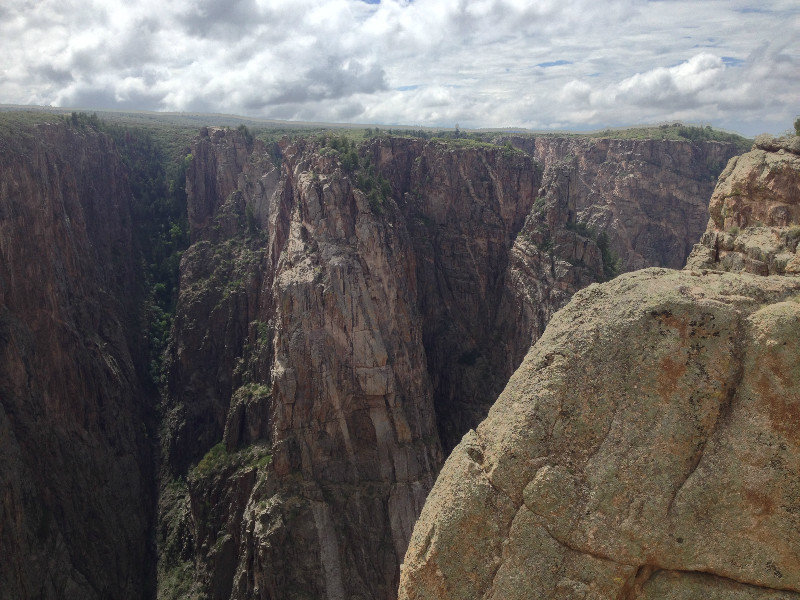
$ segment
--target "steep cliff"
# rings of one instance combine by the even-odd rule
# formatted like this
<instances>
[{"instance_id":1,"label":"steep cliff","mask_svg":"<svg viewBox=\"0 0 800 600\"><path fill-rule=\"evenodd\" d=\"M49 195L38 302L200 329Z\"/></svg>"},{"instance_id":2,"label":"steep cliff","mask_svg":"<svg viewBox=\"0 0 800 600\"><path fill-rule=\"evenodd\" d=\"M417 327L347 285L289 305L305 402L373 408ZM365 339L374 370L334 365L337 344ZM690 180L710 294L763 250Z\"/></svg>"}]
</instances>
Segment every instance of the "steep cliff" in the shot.
<instances>
[{"instance_id":1,"label":"steep cliff","mask_svg":"<svg viewBox=\"0 0 800 600\"><path fill-rule=\"evenodd\" d=\"M356 146L343 138L265 145L243 132L204 130L187 159L188 215L168 190L156 144L108 125L119 145L98 131L98 119L73 117L70 125L42 125L0 136L0 352L0 435L2 495L0 597L151 597L154 590L153 508L157 461L153 454L155 353L169 321L173 262L182 246L182 220L188 216L192 244L182 259L179 300L165 366L158 536L159 596L229 598L393 598L414 521L448 450L482 418L550 317L580 288L632 266L682 261L718 157L736 151L731 145L537 139L527 152L484 144L381 137ZM651 256L643 250L657 237L661 249ZM662 186L628 180L658 178Z\"/></svg>"},{"instance_id":2,"label":"steep cliff","mask_svg":"<svg viewBox=\"0 0 800 600\"><path fill-rule=\"evenodd\" d=\"M131 198L127 173L110 138L92 129L43 124L0 139L0 458L0 598L151 598L155 589L154 549L151 543L155 503L152 427L153 391L146 389L147 354L142 308L143 296L132 235Z\"/></svg>"},{"instance_id":3,"label":"steep cliff","mask_svg":"<svg viewBox=\"0 0 800 600\"><path fill-rule=\"evenodd\" d=\"M164 599L189 594L219 598L393 598L410 531L447 450L481 418L553 313L579 288L613 275L617 266L602 223L584 219L592 205L575 192L574 168L560 159L542 168L531 155L508 148L451 144L404 138L374 139L357 148L347 140L283 142L280 148L268 147L240 132L210 129L195 142L187 178L192 245L182 260L180 300L168 358L167 414L162 437L165 460L160 511L160 594ZM681 178L669 179L676 191L660 198L680 214L702 204L692 193L701 174L681 188ZM682 261L689 248L684 240L679 248Z\"/></svg>"},{"instance_id":4,"label":"steep cliff","mask_svg":"<svg viewBox=\"0 0 800 600\"><path fill-rule=\"evenodd\" d=\"M553 318L483 422L467 434L445 463L412 535L401 576L400 599L547 598L800 598L800 539L798 535L800 444L796 432L800 365L798 339L800 281L788 267L796 258L797 203L800 199L800 166L796 159L797 137L784 140L759 140L753 151L730 162L714 192L708 229L683 272L651 268L583 289ZM756 256L755 243L735 243L743 228L746 240L768 240L772 245Z\"/></svg>"},{"instance_id":5,"label":"steep cliff","mask_svg":"<svg viewBox=\"0 0 800 600\"><path fill-rule=\"evenodd\" d=\"M212 597L382 597L394 596L399 562L414 521L441 462L419 320L415 312L414 261L398 209L389 200L378 210L343 176L337 159L302 141L283 149L280 172L263 145L236 133L214 130L195 145L188 180L193 245L183 259L181 293L169 363L171 408L164 437L170 473L179 479L214 443L225 440L187 474L188 511L171 515L170 497L163 498L163 595L180 592L186 563L198 558L197 587ZM174 550L169 544L184 523L192 546Z\"/></svg>"},{"instance_id":6,"label":"steep cliff","mask_svg":"<svg viewBox=\"0 0 800 600\"><path fill-rule=\"evenodd\" d=\"M703 232L708 221L708 201L720 172L731 157L742 152L733 143L706 141L696 143L680 140L564 138L549 136L538 136L531 138L510 138L513 144L527 151L546 167L560 163L569 182L570 209L574 214L574 220L608 232L612 249L620 256L622 270L629 271L654 266L681 268L695 243Z\"/></svg>"}]
</instances>

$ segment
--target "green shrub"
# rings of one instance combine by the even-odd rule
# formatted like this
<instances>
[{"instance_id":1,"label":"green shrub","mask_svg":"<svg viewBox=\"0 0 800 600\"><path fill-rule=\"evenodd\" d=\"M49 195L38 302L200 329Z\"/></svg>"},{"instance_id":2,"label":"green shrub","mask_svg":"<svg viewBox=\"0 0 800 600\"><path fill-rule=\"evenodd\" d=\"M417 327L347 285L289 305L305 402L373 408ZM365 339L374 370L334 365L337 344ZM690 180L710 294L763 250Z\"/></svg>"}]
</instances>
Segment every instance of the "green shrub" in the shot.
<instances>
[{"instance_id":1,"label":"green shrub","mask_svg":"<svg viewBox=\"0 0 800 600\"><path fill-rule=\"evenodd\" d=\"M596 243L601 253L602 258L604 275L607 281L612 279L618 275L620 271L620 260L618 255L610 247L610 241L607 234L604 230L597 237Z\"/></svg>"},{"instance_id":2,"label":"green shrub","mask_svg":"<svg viewBox=\"0 0 800 600\"><path fill-rule=\"evenodd\" d=\"M249 130L244 124L240 124L237 128L237 131L242 134L248 147L252 145L254 138L253 134Z\"/></svg>"},{"instance_id":3,"label":"green shrub","mask_svg":"<svg viewBox=\"0 0 800 600\"><path fill-rule=\"evenodd\" d=\"M256 234L260 228L258 221L255 215L253 205L248 203L245 209L246 222L249 234Z\"/></svg>"},{"instance_id":4,"label":"green shrub","mask_svg":"<svg viewBox=\"0 0 800 600\"><path fill-rule=\"evenodd\" d=\"M227 462L229 455L223 442L219 442L209 450L193 470L193 474L204 476L209 474L216 470Z\"/></svg>"},{"instance_id":5,"label":"green shrub","mask_svg":"<svg viewBox=\"0 0 800 600\"><path fill-rule=\"evenodd\" d=\"M273 456L266 446L256 443L228 453L224 442L220 442L211 448L196 466L190 471L189 479L195 481L205 478L225 468L244 469L256 468L261 469L270 464Z\"/></svg>"},{"instance_id":6,"label":"green shrub","mask_svg":"<svg viewBox=\"0 0 800 600\"><path fill-rule=\"evenodd\" d=\"M567 222L566 227L567 229L575 232L583 237L591 239L595 239L596 235L596 229L585 222Z\"/></svg>"}]
</instances>

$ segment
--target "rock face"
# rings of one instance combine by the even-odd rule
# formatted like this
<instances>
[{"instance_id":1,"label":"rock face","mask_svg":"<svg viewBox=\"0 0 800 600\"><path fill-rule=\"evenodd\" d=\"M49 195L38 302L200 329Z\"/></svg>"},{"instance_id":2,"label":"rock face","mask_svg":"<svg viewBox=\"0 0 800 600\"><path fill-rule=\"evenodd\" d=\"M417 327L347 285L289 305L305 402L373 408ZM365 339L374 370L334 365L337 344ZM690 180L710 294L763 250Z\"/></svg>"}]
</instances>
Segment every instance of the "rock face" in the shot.
<instances>
[{"instance_id":1,"label":"rock face","mask_svg":"<svg viewBox=\"0 0 800 600\"><path fill-rule=\"evenodd\" d=\"M445 463L414 530L401 575L400 599L547 598L800 598L800 543L797 514L800 509L800 440L797 436L800 311L800 279L793 276L757 275L747 271L789 273L780 251L754 265L749 247L720 250L719 237L733 236L732 227L751 227L753 236L786 240L785 230L799 224L794 216L800 172L792 152L759 144L751 153L731 161L715 191L708 231L683 272L648 269L579 291L565 308L555 315L481 425L467 434Z\"/></svg>"},{"instance_id":2,"label":"rock face","mask_svg":"<svg viewBox=\"0 0 800 600\"><path fill-rule=\"evenodd\" d=\"M511 138L509 142L524 149L546 166L562 165L575 220L608 232L612 249L620 256L622 269L626 272L655 265L681 269L694 244L703 232L708 220L708 200L720 172L729 159L740 152L730 143L711 142L567 138L543 136L532 138Z\"/></svg>"},{"instance_id":3,"label":"rock face","mask_svg":"<svg viewBox=\"0 0 800 600\"><path fill-rule=\"evenodd\" d=\"M494 148L477 150L457 149L418 140L394 139L373 142L369 150L378 171L389 179L414 255L415 303L422 322L422 341L432 383L439 433L446 452L451 450L466 430L480 421L554 310L563 305L574 291L604 277L600 252L590 234L569 230L569 201L559 169L545 172L528 154Z\"/></svg>"},{"instance_id":4,"label":"rock face","mask_svg":"<svg viewBox=\"0 0 800 600\"><path fill-rule=\"evenodd\" d=\"M427 493L441 465L443 453L479 421L553 313L577 290L614 273L613 244L635 248L634 241L605 244L590 216L592 203L576 190L575 167L560 159L542 167L527 153L496 147L455 147L435 142L396 138L373 140L356 150L301 140L270 149L238 132L211 129L197 139L187 177L192 243L182 262L179 306L169 352L167 407L162 443L165 457L159 523L160 597L261 598L395 598L399 575L398 566ZM680 186L669 201L690 212L703 202ZM684 261L688 247L682 240L679 255Z\"/></svg>"},{"instance_id":5,"label":"rock face","mask_svg":"<svg viewBox=\"0 0 800 600\"><path fill-rule=\"evenodd\" d=\"M155 585L154 552L151 544L155 499L155 455L151 452L152 392L143 387L147 353L140 320L142 296L138 281L131 231L131 198L125 171L110 139L91 130L80 131L61 125L39 125L23 135L0 139L0 442L0 599L36 598L145 598L153 596Z\"/></svg>"},{"instance_id":6,"label":"rock face","mask_svg":"<svg viewBox=\"0 0 800 600\"><path fill-rule=\"evenodd\" d=\"M154 528L158 546L158 595L163 598L395 598L401 561L421 507L448 450L482 418L551 316L579 289L632 266L678 264L686 254L718 158L735 153L733 146L540 139L525 152L499 147L393 138L367 141L358 148L308 140L268 147L242 132L205 130L194 144L187 180L192 244L182 260L180 297L166 364L160 464L155 456L155 394L148 377L144 281L129 176L111 139L76 119L72 126L44 125L0 138L0 485L0 598L150 598L156 586ZM157 529L154 523L156 477L161 480ZM649 187L636 177L661 178L662 186ZM643 250L657 239L657 253Z\"/></svg>"},{"instance_id":7,"label":"rock face","mask_svg":"<svg viewBox=\"0 0 800 600\"><path fill-rule=\"evenodd\" d=\"M391 598L395 593L398 565L416 517L442 460L435 428L431 384L426 369L420 321L415 309L414 260L398 208L388 201L378 212L338 169L338 161L301 142L283 149L281 171L272 165L265 147L236 133L214 130L195 145L188 181L193 244L183 261L181 294L169 366L171 403L165 447L171 475L178 478L217 441L225 441L188 473L187 494L162 497L162 596L179 595L184 583L213 598L354 597ZM197 560L197 582L185 581L186 564ZM176 499L189 504L184 512L174 510ZM175 534L184 526L189 536Z\"/></svg>"}]
</instances>

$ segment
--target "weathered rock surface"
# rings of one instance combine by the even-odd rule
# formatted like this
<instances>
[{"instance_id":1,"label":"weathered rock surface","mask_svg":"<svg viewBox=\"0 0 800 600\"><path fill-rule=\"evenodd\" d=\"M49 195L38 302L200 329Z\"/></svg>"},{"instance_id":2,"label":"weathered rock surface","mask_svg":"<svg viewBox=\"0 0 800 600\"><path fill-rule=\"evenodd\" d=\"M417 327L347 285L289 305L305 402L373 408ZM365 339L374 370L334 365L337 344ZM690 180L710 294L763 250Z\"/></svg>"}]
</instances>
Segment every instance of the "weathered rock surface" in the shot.
<instances>
[{"instance_id":1,"label":"weathered rock surface","mask_svg":"<svg viewBox=\"0 0 800 600\"><path fill-rule=\"evenodd\" d=\"M419 319L415 311L414 262L399 210L388 201L380 213L372 209L364 193L353 188L333 158L302 142L284 149L281 177L260 142L251 145L239 134L214 130L197 143L188 177L191 216L194 243L182 262L182 289L171 354L170 389L172 401L165 446L172 474L179 477L215 442L225 438L215 468L192 468L188 482L189 511L176 516L169 503L162 503L162 538L165 545L186 522L192 540L174 556L162 556L164 597L175 591L175 572L196 559L200 592L214 598L353 597L389 598L395 594L398 566L416 517L441 461ZM239 459L246 452L254 461Z\"/></svg>"},{"instance_id":2,"label":"weathered rock surface","mask_svg":"<svg viewBox=\"0 0 800 600\"><path fill-rule=\"evenodd\" d=\"M693 573L707 584L710 575L761 588L800 591L796 513L800 504L798 442L791 424L798 406L798 327L800 279L714 273L704 274L649 269L579 292L565 309L556 314L481 426L468 434L446 462L412 536L401 583L401 598L556 598L563 594L612 599L637 586L683 586L681 573ZM660 571L676 571L678 580L655 584L649 577ZM645 597L674 597L668 592Z\"/></svg>"},{"instance_id":3,"label":"weathered rock surface","mask_svg":"<svg viewBox=\"0 0 800 600\"><path fill-rule=\"evenodd\" d=\"M398 138L373 142L369 149L378 170L390 180L414 255L416 308L422 321L423 343L432 384L439 432L445 451L451 450L466 430L480 421L535 338L539 336L551 312L562 306L574 291L604 277L600 253L593 239L568 229L569 203L560 170L549 171L543 176L541 166L526 154L500 149L453 149L441 144Z\"/></svg>"},{"instance_id":4,"label":"weathered rock surface","mask_svg":"<svg viewBox=\"0 0 800 600\"><path fill-rule=\"evenodd\" d=\"M339 152L308 140L282 144L282 156L239 133L212 129L196 142L187 181L193 244L182 260L180 298L168 363L168 411L163 438L166 471L161 498L159 582L161 597L262 598L395 598L399 565L416 518L447 449L479 421L553 313L579 288L608 277L610 254L602 252L597 233L581 221L572 168L557 162L543 170L529 154L501 148L457 148L434 142L395 138L371 141L360 150L360 168L346 170ZM385 198L358 188L368 178L387 180ZM678 191L669 200L680 204L691 192Z\"/></svg>"},{"instance_id":5,"label":"weathered rock surface","mask_svg":"<svg viewBox=\"0 0 800 600\"><path fill-rule=\"evenodd\" d=\"M370 150L378 170L390 180L414 247L425 348L433 384L438 427L447 453L467 430L482 419L529 348L542 333L552 314L564 305L576 290L611 276L615 253L619 258L617 269L624 271L650 266L681 267L708 220L708 199L724 163L738 151L733 144L712 142L696 144L688 142L537 137L512 140L530 156L503 149L462 150L416 140L396 139L373 142ZM606 265L597 244L598 233L607 235Z\"/></svg>"},{"instance_id":6,"label":"weathered rock surface","mask_svg":"<svg viewBox=\"0 0 800 600\"><path fill-rule=\"evenodd\" d=\"M553 318L483 422L467 434L447 460L416 524L401 576L401 600L477 598L800 598L800 538L797 534L800 508L800 440L795 432L800 402L800 302L800 277L750 274L746 260L736 263L714 254L717 238L759 214L770 227L787 228L798 224L793 212L800 173L792 157L757 149L730 163L715 191L709 230L683 272L648 269L583 289ZM729 189L743 190L731 201ZM738 273L707 270L721 266ZM750 187L761 195L747 196Z\"/></svg>"},{"instance_id":7,"label":"weathered rock surface","mask_svg":"<svg viewBox=\"0 0 800 600\"><path fill-rule=\"evenodd\" d=\"M142 299L131 233L131 196L124 167L109 137L90 130L79 131L62 125L40 125L19 136L0 139L0 599L151 598L155 590L155 552L151 545L155 498L155 456L152 451L152 392L144 390L147 354L140 315Z\"/></svg>"}]
</instances>

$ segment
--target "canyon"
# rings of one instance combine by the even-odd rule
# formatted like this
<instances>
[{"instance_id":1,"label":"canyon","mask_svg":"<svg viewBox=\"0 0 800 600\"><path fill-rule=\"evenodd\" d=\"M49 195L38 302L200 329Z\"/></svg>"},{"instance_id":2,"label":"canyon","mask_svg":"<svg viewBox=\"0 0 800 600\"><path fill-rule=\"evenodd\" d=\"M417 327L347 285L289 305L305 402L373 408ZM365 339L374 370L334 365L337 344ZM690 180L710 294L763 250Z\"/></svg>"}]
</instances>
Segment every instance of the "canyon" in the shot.
<instances>
[{"instance_id":1,"label":"canyon","mask_svg":"<svg viewBox=\"0 0 800 600\"><path fill-rule=\"evenodd\" d=\"M0 473L4 488L0 543L6 560L0 567L0 597L171 598L396 598L401 563L418 516L447 456L481 422L551 318L579 289L641 267L681 267L709 221L708 203L717 175L739 149L733 143L539 136L505 136L495 144L384 135L360 141L332 135L264 142L243 131L204 127L186 151L186 193L190 243L181 258L176 312L164 358L160 392L147 369L145 295L130 182L136 179L107 134L55 123L32 126L24 135L3 136L0 163L0 331L3 464Z\"/></svg>"}]
</instances>

